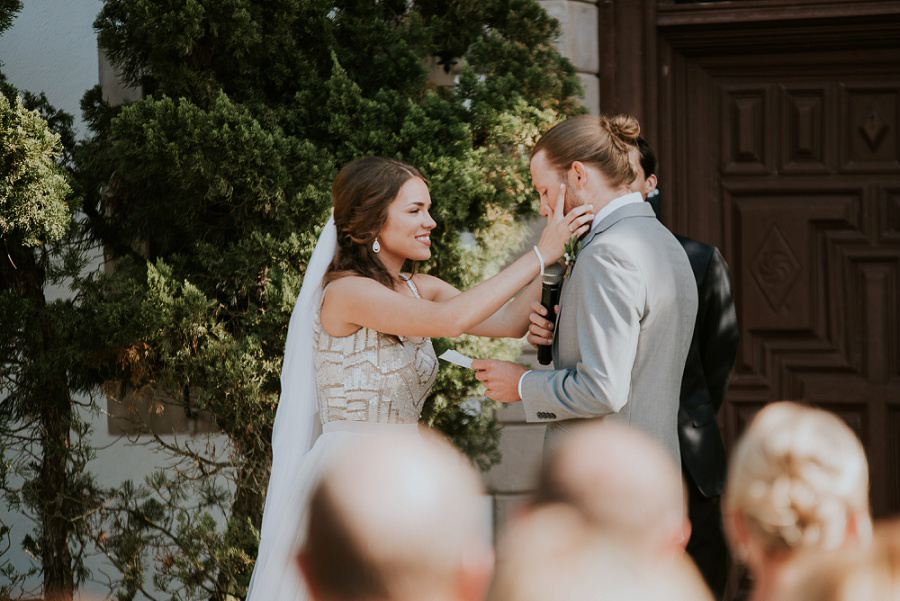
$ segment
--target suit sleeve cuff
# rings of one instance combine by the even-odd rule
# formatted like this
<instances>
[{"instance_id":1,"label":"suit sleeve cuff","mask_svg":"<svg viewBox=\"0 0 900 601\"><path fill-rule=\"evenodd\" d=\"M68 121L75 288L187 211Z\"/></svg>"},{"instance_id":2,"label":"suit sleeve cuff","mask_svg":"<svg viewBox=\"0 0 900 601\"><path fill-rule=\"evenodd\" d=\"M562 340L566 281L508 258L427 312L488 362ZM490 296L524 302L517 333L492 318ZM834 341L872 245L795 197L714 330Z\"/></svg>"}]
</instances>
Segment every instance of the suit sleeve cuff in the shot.
<instances>
[{"instance_id":1,"label":"suit sleeve cuff","mask_svg":"<svg viewBox=\"0 0 900 601\"><path fill-rule=\"evenodd\" d=\"M527 370L529 371L524 372L518 381L517 388L518 395L520 400L524 398L523 395L523 382L525 378L532 370Z\"/></svg>"},{"instance_id":2,"label":"suit sleeve cuff","mask_svg":"<svg viewBox=\"0 0 900 601\"><path fill-rule=\"evenodd\" d=\"M543 380L550 371L546 370L535 371L530 369L519 379L519 391L525 414L525 421L529 423L554 421L558 420L556 408L559 404L544 398L541 392L544 388ZM525 382L526 378L532 373L530 387Z\"/></svg>"}]
</instances>

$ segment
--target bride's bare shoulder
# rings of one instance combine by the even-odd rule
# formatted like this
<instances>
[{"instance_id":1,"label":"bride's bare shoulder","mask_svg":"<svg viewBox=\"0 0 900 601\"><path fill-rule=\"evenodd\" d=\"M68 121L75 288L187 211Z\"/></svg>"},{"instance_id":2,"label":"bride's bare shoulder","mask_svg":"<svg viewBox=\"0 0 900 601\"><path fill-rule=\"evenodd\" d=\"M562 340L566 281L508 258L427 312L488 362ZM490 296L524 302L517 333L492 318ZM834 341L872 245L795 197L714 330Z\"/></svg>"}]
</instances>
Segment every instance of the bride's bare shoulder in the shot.
<instances>
[{"instance_id":1,"label":"bride's bare shoulder","mask_svg":"<svg viewBox=\"0 0 900 601\"><path fill-rule=\"evenodd\" d=\"M428 274L417 273L411 277L414 284L415 284L422 298L429 300L440 300L449 294L452 295L459 292L457 290L441 279Z\"/></svg>"},{"instance_id":2,"label":"bride's bare shoulder","mask_svg":"<svg viewBox=\"0 0 900 601\"><path fill-rule=\"evenodd\" d=\"M379 282L367 277L355 275L347 275L336 278L326 285L324 292L324 301L330 298L341 297L347 295L354 295L362 293L375 287L385 288Z\"/></svg>"},{"instance_id":3,"label":"bride's bare shoulder","mask_svg":"<svg viewBox=\"0 0 900 601\"><path fill-rule=\"evenodd\" d=\"M388 289L376 281L366 277L353 275L348 275L334 280L326 285L322 301L320 317L323 328L329 335L340 337L349 335L360 328L359 318L368 311L383 306L387 303L384 294L392 294Z\"/></svg>"}]
</instances>

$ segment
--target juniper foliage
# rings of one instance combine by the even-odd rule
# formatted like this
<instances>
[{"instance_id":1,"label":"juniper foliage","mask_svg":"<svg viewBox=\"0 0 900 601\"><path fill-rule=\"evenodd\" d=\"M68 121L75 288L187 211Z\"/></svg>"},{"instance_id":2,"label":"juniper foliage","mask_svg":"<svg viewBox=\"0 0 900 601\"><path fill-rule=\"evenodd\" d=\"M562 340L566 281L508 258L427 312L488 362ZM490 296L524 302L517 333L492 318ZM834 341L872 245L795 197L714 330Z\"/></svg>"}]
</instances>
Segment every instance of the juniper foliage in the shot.
<instances>
[{"instance_id":1,"label":"juniper foliage","mask_svg":"<svg viewBox=\"0 0 900 601\"><path fill-rule=\"evenodd\" d=\"M539 133L561 116L578 112L579 79L553 46L559 27L533 0L278 0L196 0L177 4L147 0L107 0L95 23L99 42L128 85L143 89L144 99L125 106L109 106L98 87L85 95L82 106L93 136L75 153L92 232L114 260L115 271L78 282L96 332L93 365L105 380L118 383L117 397L165 392L159 406L212 416L229 443L211 458L197 441L157 439L178 467L142 484L129 484L117 492L102 546L125 575L117 593L127 599L155 587L178 599L244 596L256 549L271 452L270 440L287 325L313 245L330 209L330 182L342 165L363 155L397 156L419 167L429 179L437 227L432 236L435 257L421 268L465 290L491 274L520 239L520 217L534 215L537 205L528 174L528 151ZM491 403L479 402L472 373L445 367L428 402L423 421L445 431L483 469L499 460ZM515 357L519 343L465 339L452 346L478 356ZM454 85L438 86L429 77L429 69L452 68L462 67ZM144 577L155 557L157 576L151 587ZM451 342L437 340L439 354Z\"/></svg>"}]
</instances>

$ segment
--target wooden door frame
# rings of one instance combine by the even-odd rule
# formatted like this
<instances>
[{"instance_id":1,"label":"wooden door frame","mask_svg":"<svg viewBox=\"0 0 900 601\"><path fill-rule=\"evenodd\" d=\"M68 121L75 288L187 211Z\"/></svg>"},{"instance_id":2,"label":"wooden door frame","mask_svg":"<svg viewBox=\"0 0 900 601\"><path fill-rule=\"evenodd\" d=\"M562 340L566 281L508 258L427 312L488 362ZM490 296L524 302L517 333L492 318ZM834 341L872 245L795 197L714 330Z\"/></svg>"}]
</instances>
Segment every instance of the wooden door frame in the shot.
<instances>
[{"instance_id":1,"label":"wooden door frame","mask_svg":"<svg viewBox=\"0 0 900 601\"><path fill-rule=\"evenodd\" d=\"M851 50L897 45L900 38L900 4L895 0L737 0L728 2L676 3L672 0L622 0L599 3L600 112L633 114L641 123L644 136L660 157L660 177L665 181L667 173L674 173L672 159L685 139L674 131L676 120L673 110L673 96L687 91L675 89L674 69L684 68L682 57L762 51L783 52L801 49ZM690 235L691 227L683 197L673 186L668 201L662 207L662 221L674 231ZM715 232L699 232L711 235L710 243L717 243Z\"/></svg>"},{"instance_id":2,"label":"wooden door frame","mask_svg":"<svg viewBox=\"0 0 900 601\"><path fill-rule=\"evenodd\" d=\"M656 142L657 88L657 0L627 0L619 2L600 2L598 6L600 71L600 108L602 113L624 113L634 115L640 122L648 140L652 146Z\"/></svg>"}]
</instances>

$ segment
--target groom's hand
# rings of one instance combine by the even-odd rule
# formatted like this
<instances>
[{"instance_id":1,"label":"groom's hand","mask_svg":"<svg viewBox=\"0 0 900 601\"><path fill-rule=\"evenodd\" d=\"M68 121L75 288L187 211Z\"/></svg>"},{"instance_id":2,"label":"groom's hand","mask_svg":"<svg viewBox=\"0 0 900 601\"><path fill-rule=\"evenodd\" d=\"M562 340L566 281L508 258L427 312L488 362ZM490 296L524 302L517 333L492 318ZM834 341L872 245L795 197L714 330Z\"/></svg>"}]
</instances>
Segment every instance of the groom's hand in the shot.
<instances>
[{"instance_id":1,"label":"groom's hand","mask_svg":"<svg viewBox=\"0 0 900 601\"><path fill-rule=\"evenodd\" d=\"M530 323L528 330L527 342L531 344L536 349L541 345L550 346L553 342L553 332L554 324L546 318L547 310L539 301L533 301L531 306L532 312L529 317ZM554 310L558 315L559 307L557 304Z\"/></svg>"},{"instance_id":2,"label":"groom's hand","mask_svg":"<svg viewBox=\"0 0 900 601\"><path fill-rule=\"evenodd\" d=\"M493 400L505 403L521 401L518 390L519 380L527 370L522 366L512 362L496 360L477 359L472 362L472 368L476 370L476 378L484 384L486 391L486 396Z\"/></svg>"}]
</instances>

